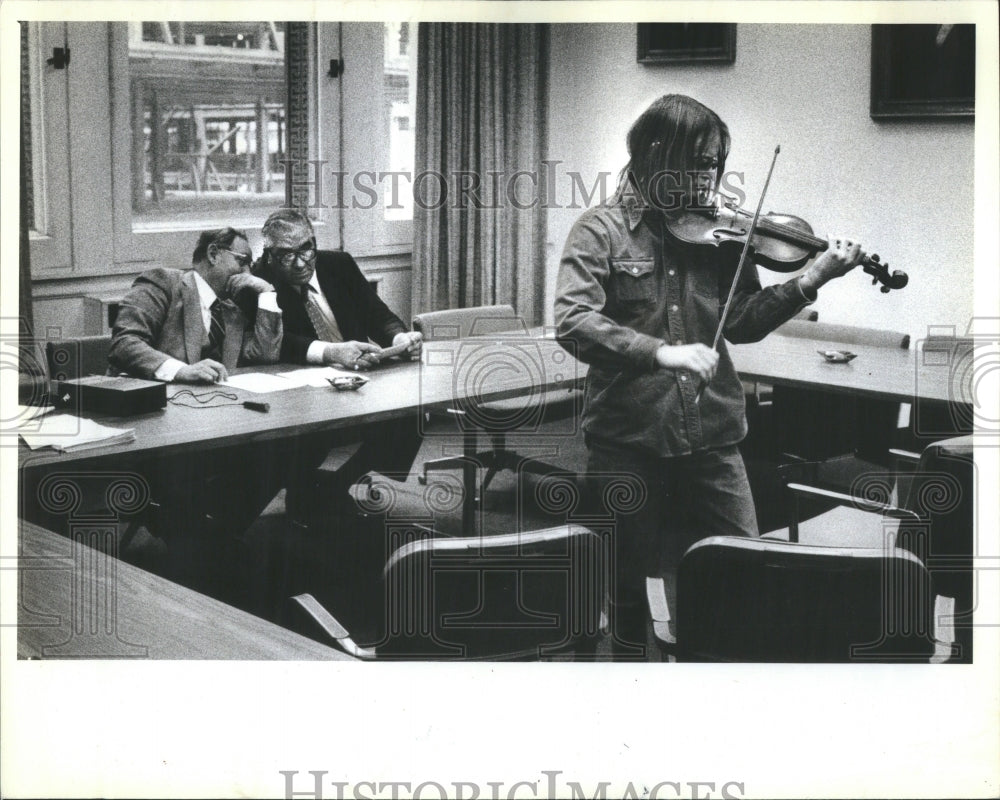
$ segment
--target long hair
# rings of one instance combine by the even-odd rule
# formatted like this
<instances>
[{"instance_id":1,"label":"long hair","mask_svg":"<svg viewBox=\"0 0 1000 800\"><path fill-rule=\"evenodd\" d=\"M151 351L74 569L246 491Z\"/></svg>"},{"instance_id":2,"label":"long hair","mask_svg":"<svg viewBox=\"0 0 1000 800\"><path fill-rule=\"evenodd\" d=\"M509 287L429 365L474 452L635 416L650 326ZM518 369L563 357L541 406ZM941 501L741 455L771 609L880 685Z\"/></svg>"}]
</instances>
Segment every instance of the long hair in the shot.
<instances>
[{"instance_id":1,"label":"long hair","mask_svg":"<svg viewBox=\"0 0 1000 800\"><path fill-rule=\"evenodd\" d=\"M617 193L618 198L629 192L637 192L646 205L662 209L679 207L676 202L676 193L687 188L686 178L689 172L695 169L699 149L714 133L718 133L720 143L717 158L716 183L721 181L729 151L731 139L727 126L715 112L699 102L685 95L669 94L656 99L632 124L627 136L628 162L619 174Z\"/></svg>"}]
</instances>

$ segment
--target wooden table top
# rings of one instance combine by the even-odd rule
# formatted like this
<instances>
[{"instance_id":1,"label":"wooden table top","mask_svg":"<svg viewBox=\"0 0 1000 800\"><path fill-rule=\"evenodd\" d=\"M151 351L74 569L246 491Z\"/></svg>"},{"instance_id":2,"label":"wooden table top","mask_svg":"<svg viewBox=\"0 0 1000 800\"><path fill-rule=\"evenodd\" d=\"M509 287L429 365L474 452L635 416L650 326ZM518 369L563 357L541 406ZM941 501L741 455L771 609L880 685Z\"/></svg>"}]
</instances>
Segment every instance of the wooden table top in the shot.
<instances>
[{"instance_id":1,"label":"wooden table top","mask_svg":"<svg viewBox=\"0 0 1000 800\"><path fill-rule=\"evenodd\" d=\"M787 336L775 332L760 342L727 346L738 373L743 379L760 380L773 384L829 391L911 403L920 400L969 403L973 391L968 384L972 371L955 370L940 359L924 359L923 354L913 349L878 347L853 344L846 345L822 339ZM850 350L858 356L848 363L829 363L817 352L832 349Z\"/></svg>"},{"instance_id":2,"label":"wooden table top","mask_svg":"<svg viewBox=\"0 0 1000 800\"><path fill-rule=\"evenodd\" d=\"M535 332L531 335L486 337L474 340L425 342L422 363L394 362L363 373L370 381L357 391L338 391L330 387L302 387L256 395L230 387L168 385L168 398L187 388L199 394L220 387L238 396L239 400L252 399L270 403L269 414L248 410L239 405L191 408L170 403L160 411L129 417L91 416L95 420L111 426L135 429L135 442L62 454L46 447L33 452L20 442L19 464L23 470L80 463L110 465L145 457L273 440L323 430L352 427L450 406L457 401L482 401L497 400L577 385L585 373L585 367L574 360L556 342ZM239 372L285 372L300 367L281 365L246 369Z\"/></svg>"},{"instance_id":3,"label":"wooden table top","mask_svg":"<svg viewBox=\"0 0 1000 800\"><path fill-rule=\"evenodd\" d=\"M24 521L20 524L18 631L18 658L116 658L240 660L351 660L349 656L238 609Z\"/></svg>"},{"instance_id":4,"label":"wooden table top","mask_svg":"<svg viewBox=\"0 0 1000 800\"><path fill-rule=\"evenodd\" d=\"M257 395L232 388L239 400L256 399L270 403L270 413L261 413L233 405L210 408L189 408L169 403L162 411L128 417L93 417L107 425L135 428L136 440L128 444L61 454L47 448L32 452L21 442L18 460L22 470L74 464L115 465L144 457L273 440L323 430L352 427L453 405L457 401L486 401L525 396L581 384L587 369L538 328L526 334L496 335L453 341L425 341L422 363L396 362L364 373L370 381L359 390L340 392L330 388L298 388ZM908 402L917 400L970 402L969 372L961 373L936 363L927 364L919 351L858 345L844 345L820 339L792 337L776 333L755 344L727 345L740 376L747 379ZM817 350L849 349L858 356L848 364L828 364ZM199 393L214 387L169 385L168 397L187 388ZM240 371L278 372L297 368L280 365Z\"/></svg>"}]
</instances>

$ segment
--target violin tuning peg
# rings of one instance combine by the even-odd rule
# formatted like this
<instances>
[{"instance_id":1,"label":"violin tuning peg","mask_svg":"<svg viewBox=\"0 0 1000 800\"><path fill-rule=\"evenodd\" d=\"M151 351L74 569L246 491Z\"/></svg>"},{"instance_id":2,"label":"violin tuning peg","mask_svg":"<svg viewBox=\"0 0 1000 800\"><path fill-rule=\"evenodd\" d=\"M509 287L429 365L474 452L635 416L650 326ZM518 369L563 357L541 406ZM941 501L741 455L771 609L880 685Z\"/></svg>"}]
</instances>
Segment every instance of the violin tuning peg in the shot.
<instances>
[{"instance_id":1,"label":"violin tuning peg","mask_svg":"<svg viewBox=\"0 0 1000 800\"><path fill-rule=\"evenodd\" d=\"M883 286L879 290L883 293L889 293L890 290L888 286Z\"/></svg>"},{"instance_id":2,"label":"violin tuning peg","mask_svg":"<svg viewBox=\"0 0 1000 800\"><path fill-rule=\"evenodd\" d=\"M871 260L875 262L880 262L880 256L877 254L872 254L870 257Z\"/></svg>"}]
</instances>

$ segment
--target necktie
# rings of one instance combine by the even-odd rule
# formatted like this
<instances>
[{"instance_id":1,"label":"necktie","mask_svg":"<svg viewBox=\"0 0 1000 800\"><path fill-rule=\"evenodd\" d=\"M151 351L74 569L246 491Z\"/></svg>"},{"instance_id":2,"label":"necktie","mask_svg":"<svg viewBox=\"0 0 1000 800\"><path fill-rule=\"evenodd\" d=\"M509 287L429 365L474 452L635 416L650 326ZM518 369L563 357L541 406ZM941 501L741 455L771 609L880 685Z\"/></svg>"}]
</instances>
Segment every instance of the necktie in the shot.
<instances>
[{"instance_id":1,"label":"necktie","mask_svg":"<svg viewBox=\"0 0 1000 800\"><path fill-rule=\"evenodd\" d=\"M210 307L211 318L210 323L208 346L203 353L203 358L210 358L218 361L222 361L222 348L224 337L224 325L221 301L217 298Z\"/></svg>"},{"instance_id":2,"label":"necktie","mask_svg":"<svg viewBox=\"0 0 1000 800\"><path fill-rule=\"evenodd\" d=\"M329 320L319 305L310 286L306 285L302 288L303 299L306 311L318 339L327 342L342 342L343 338L335 319Z\"/></svg>"}]
</instances>

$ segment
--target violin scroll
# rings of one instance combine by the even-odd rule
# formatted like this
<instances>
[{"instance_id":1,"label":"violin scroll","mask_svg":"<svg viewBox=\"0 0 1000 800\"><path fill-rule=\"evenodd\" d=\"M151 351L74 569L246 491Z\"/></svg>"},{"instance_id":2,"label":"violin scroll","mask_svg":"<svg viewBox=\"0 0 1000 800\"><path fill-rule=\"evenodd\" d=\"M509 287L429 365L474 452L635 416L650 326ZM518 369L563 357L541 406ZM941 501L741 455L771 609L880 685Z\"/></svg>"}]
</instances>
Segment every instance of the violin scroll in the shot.
<instances>
[{"instance_id":1,"label":"violin scroll","mask_svg":"<svg viewBox=\"0 0 1000 800\"><path fill-rule=\"evenodd\" d=\"M887 263L883 264L876 253L866 257L862 263L862 267L865 272L872 276L872 285L881 283L880 291L883 293L904 288L908 283L908 274L900 270L893 270L890 274Z\"/></svg>"}]
</instances>

